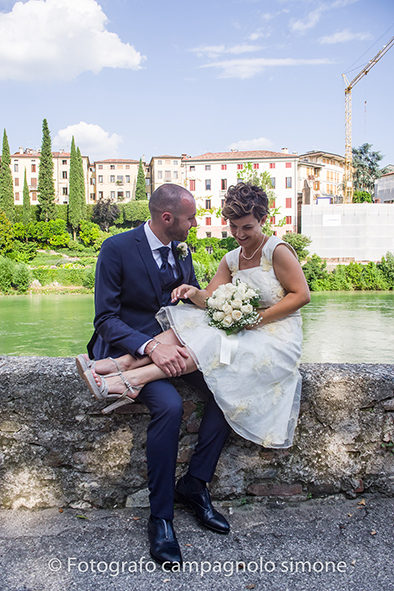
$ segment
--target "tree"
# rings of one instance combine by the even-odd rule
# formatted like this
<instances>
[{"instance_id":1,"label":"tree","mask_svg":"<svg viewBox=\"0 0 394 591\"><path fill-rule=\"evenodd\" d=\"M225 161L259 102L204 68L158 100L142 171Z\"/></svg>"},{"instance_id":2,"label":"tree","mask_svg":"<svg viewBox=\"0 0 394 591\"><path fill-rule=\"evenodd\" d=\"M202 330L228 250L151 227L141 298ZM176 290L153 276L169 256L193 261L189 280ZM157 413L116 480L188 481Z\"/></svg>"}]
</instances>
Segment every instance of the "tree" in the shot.
<instances>
[{"instance_id":1,"label":"tree","mask_svg":"<svg viewBox=\"0 0 394 591\"><path fill-rule=\"evenodd\" d=\"M119 209L116 204L112 203L110 199L105 199L101 198L93 207L92 221L98 224L101 229L108 232L109 227L115 220L119 215Z\"/></svg>"},{"instance_id":2,"label":"tree","mask_svg":"<svg viewBox=\"0 0 394 591\"><path fill-rule=\"evenodd\" d=\"M135 199L138 200L146 200L145 180L145 176L144 169L142 164L142 160L140 157L136 186Z\"/></svg>"},{"instance_id":3,"label":"tree","mask_svg":"<svg viewBox=\"0 0 394 591\"><path fill-rule=\"evenodd\" d=\"M79 147L77 147L78 171L79 186L79 190L81 209L81 218L84 219L86 218L87 206L86 208L85 189L85 182L84 177L83 162L81 154Z\"/></svg>"},{"instance_id":4,"label":"tree","mask_svg":"<svg viewBox=\"0 0 394 591\"><path fill-rule=\"evenodd\" d=\"M353 200L354 203L358 203L367 202L372 203L373 201L372 195L369 192L365 191L354 191Z\"/></svg>"},{"instance_id":5,"label":"tree","mask_svg":"<svg viewBox=\"0 0 394 591\"><path fill-rule=\"evenodd\" d=\"M23 196L22 219L23 224L28 224L31 219L31 208L29 188L28 186L26 173L26 169L25 168L24 177Z\"/></svg>"},{"instance_id":6,"label":"tree","mask_svg":"<svg viewBox=\"0 0 394 591\"><path fill-rule=\"evenodd\" d=\"M288 233L283 236L283 240L292 246L296 252L299 260L301 261L307 258L309 252L307 248L312 242L309 237L302 234L292 233Z\"/></svg>"},{"instance_id":7,"label":"tree","mask_svg":"<svg viewBox=\"0 0 394 591\"><path fill-rule=\"evenodd\" d=\"M51 140L47 120L43 119L42 131L43 133L40 159L38 185L39 216L40 220L47 221L55 218L55 191L53 175L53 162L51 148Z\"/></svg>"},{"instance_id":8,"label":"tree","mask_svg":"<svg viewBox=\"0 0 394 591\"><path fill-rule=\"evenodd\" d=\"M15 211L12 175L10 166L11 162L9 145L6 131L4 128L2 151L2 157L0 165L0 208L6 215L10 221L14 221Z\"/></svg>"},{"instance_id":9,"label":"tree","mask_svg":"<svg viewBox=\"0 0 394 591\"><path fill-rule=\"evenodd\" d=\"M379 162L383 159L383 155L379 152L371 150L373 144L365 143L358 148L353 148L353 165L354 169L353 184L355 190L367 191L373 194L374 190L374 181L384 173L384 169L380 171Z\"/></svg>"},{"instance_id":10,"label":"tree","mask_svg":"<svg viewBox=\"0 0 394 591\"><path fill-rule=\"evenodd\" d=\"M74 137L73 135L71 144L70 165L69 190L68 217L68 221L72 229L74 241L76 237L76 232L80 224L82 217L82 208L80 192L80 180L79 161L77 151L75 145Z\"/></svg>"},{"instance_id":11,"label":"tree","mask_svg":"<svg viewBox=\"0 0 394 591\"><path fill-rule=\"evenodd\" d=\"M273 233L270 220L276 218L280 212L280 208L275 206L275 194L273 190L273 185L270 174L267 170L259 174L253 167L252 163L248 162L244 166L243 170L237 172L237 178L246 183L261 187L267 195L269 203L269 213L266 221L263 227L263 232L268 235L272 235ZM285 218L283 218L275 223L273 224L279 228L285 224Z\"/></svg>"}]
</instances>

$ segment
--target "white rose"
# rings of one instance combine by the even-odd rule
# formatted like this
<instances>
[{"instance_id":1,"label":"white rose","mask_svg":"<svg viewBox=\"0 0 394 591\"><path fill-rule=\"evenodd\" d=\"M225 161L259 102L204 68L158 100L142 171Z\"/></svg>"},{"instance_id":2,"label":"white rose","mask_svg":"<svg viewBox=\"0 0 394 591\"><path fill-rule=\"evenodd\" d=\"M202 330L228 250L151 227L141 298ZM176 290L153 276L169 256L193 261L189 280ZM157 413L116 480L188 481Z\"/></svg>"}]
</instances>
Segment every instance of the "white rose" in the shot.
<instances>
[{"instance_id":1,"label":"white rose","mask_svg":"<svg viewBox=\"0 0 394 591\"><path fill-rule=\"evenodd\" d=\"M233 320L231 316L232 315L228 315L223 319L222 323L224 327L229 327L233 324Z\"/></svg>"},{"instance_id":2,"label":"white rose","mask_svg":"<svg viewBox=\"0 0 394 591\"><path fill-rule=\"evenodd\" d=\"M245 283L241 282L237 285L237 290L244 295L247 290L247 285Z\"/></svg>"},{"instance_id":3,"label":"white rose","mask_svg":"<svg viewBox=\"0 0 394 591\"><path fill-rule=\"evenodd\" d=\"M222 309L226 316L232 313L233 309L231 305L227 302L223 305Z\"/></svg>"},{"instance_id":4,"label":"white rose","mask_svg":"<svg viewBox=\"0 0 394 591\"><path fill-rule=\"evenodd\" d=\"M215 303L214 308L218 310L222 310L224 305L226 304L226 299L223 297L219 297L215 299Z\"/></svg>"},{"instance_id":5,"label":"white rose","mask_svg":"<svg viewBox=\"0 0 394 591\"><path fill-rule=\"evenodd\" d=\"M231 315L234 321L239 321L242 317L242 312L239 310L234 310Z\"/></svg>"},{"instance_id":6,"label":"white rose","mask_svg":"<svg viewBox=\"0 0 394 591\"><path fill-rule=\"evenodd\" d=\"M241 309L242 313L247 314L249 314L253 312L253 306L250 304L245 304L241 306Z\"/></svg>"},{"instance_id":7,"label":"white rose","mask_svg":"<svg viewBox=\"0 0 394 591\"><path fill-rule=\"evenodd\" d=\"M225 289L225 295L228 299L229 298L232 296L236 289L234 285L230 284L226 284Z\"/></svg>"},{"instance_id":8,"label":"white rose","mask_svg":"<svg viewBox=\"0 0 394 591\"><path fill-rule=\"evenodd\" d=\"M224 312L220 311L217 311L213 313L213 319L216 321L222 321L225 316Z\"/></svg>"},{"instance_id":9,"label":"white rose","mask_svg":"<svg viewBox=\"0 0 394 591\"><path fill-rule=\"evenodd\" d=\"M215 303L215 298L211 297L209 297L206 302L207 306L211 308L215 308L216 306L215 307L216 301Z\"/></svg>"},{"instance_id":10,"label":"white rose","mask_svg":"<svg viewBox=\"0 0 394 591\"><path fill-rule=\"evenodd\" d=\"M240 299L233 299L231 302L232 307L236 309L240 309L242 305L242 300Z\"/></svg>"},{"instance_id":11,"label":"white rose","mask_svg":"<svg viewBox=\"0 0 394 591\"><path fill-rule=\"evenodd\" d=\"M245 298L250 299L256 297L257 294L256 294L255 290L249 288L246 292L245 294Z\"/></svg>"}]
</instances>

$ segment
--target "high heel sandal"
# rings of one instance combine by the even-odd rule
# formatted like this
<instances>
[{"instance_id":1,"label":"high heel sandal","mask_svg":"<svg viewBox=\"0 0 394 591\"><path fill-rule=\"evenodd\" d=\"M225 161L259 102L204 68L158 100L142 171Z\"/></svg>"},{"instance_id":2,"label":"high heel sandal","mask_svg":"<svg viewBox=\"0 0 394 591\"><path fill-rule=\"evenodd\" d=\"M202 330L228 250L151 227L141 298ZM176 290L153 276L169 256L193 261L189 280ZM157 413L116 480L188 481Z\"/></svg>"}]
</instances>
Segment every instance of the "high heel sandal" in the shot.
<instances>
[{"instance_id":1,"label":"high heel sandal","mask_svg":"<svg viewBox=\"0 0 394 591\"><path fill-rule=\"evenodd\" d=\"M130 393L138 395L143 386L132 386L124 376L121 371L106 375L107 378L112 377L119 376L122 380L126 388L122 394L114 393L110 393L109 390L108 385L104 377L100 376L101 381L101 385L98 385L91 369L87 369L83 375L85 381L90 391L97 400L106 400L115 399L115 402L106 407L101 411L103 414L107 414L118 408L127 404L136 402L126 394Z\"/></svg>"},{"instance_id":2,"label":"high heel sandal","mask_svg":"<svg viewBox=\"0 0 394 591\"><path fill-rule=\"evenodd\" d=\"M84 374L88 369L95 370L95 366L96 362L95 360L86 359L86 358L83 354L79 354L76 358L76 364L78 372L81 378L84 379ZM115 366L117 371L119 372L121 371L117 360L111 357L106 358L113 362ZM95 372L98 373L100 372Z\"/></svg>"}]
</instances>

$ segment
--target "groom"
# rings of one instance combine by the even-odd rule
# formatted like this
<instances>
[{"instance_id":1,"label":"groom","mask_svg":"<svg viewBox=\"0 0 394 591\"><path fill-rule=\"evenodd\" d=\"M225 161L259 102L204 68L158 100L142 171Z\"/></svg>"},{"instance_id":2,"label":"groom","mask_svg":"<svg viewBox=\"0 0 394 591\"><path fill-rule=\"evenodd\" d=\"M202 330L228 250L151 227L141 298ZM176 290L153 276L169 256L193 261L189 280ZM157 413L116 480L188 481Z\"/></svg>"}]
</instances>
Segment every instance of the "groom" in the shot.
<instances>
[{"instance_id":1,"label":"groom","mask_svg":"<svg viewBox=\"0 0 394 591\"><path fill-rule=\"evenodd\" d=\"M190 228L196 226L196 208L193 196L184 187L166 183L153 192L149 202L151 219L137 228L108 238L102 245L96 269L94 334L88 346L89 357L98 359L110 356L115 357L128 353L137 358L146 355L169 377L179 376L185 368L186 349L176 345L157 344L152 338L162 331L154 316L161 307L171 304L171 291L184 282L198 287L189 250L184 258L178 254L177 243L186 239ZM167 379L146 384L137 399L148 406L151 417L147 432L147 463L151 513L148 525L151 555L157 561L168 566L183 561L172 523L173 515L175 473L179 433L182 414L182 399L173 385ZM207 387L200 372L196 372L183 378L200 390L206 400L204 415L201 422L198 438L187 472L178 482L175 488L177 498L192 508L199 522L204 526L219 533L229 533L229 525L224 517L213 508L206 483L211 481L223 446L229 433L229 426Z\"/></svg>"}]
</instances>

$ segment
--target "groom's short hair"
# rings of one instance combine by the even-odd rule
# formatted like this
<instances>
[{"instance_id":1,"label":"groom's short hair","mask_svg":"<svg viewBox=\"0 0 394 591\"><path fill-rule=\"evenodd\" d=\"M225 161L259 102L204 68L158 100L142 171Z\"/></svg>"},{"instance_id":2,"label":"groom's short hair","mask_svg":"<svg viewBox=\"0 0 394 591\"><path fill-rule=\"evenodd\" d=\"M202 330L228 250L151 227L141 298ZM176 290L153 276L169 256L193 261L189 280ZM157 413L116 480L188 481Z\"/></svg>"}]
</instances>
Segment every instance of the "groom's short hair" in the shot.
<instances>
[{"instance_id":1,"label":"groom's short hair","mask_svg":"<svg viewBox=\"0 0 394 591\"><path fill-rule=\"evenodd\" d=\"M166 183L157 188L152 194L149 201L149 208L152 219L165 211L168 211L174 214L179 212L183 199L188 198L193 198L190 192L182 186L170 183Z\"/></svg>"}]
</instances>

